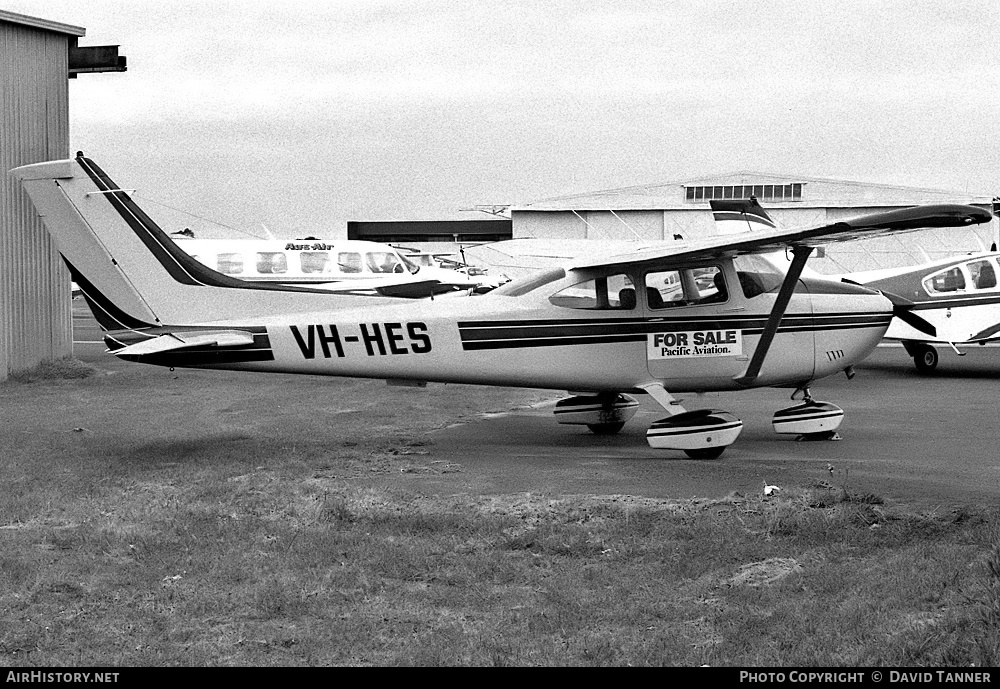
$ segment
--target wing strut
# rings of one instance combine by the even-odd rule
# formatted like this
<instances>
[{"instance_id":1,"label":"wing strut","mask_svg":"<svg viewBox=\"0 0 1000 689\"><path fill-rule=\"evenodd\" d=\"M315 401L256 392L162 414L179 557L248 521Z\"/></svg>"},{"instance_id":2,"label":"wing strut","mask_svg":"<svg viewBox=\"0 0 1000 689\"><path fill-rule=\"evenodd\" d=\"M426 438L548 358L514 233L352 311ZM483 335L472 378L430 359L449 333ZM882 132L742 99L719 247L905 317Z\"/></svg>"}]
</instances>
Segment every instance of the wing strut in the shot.
<instances>
[{"instance_id":1,"label":"wing strut","mask_svg":"<svg viewBox=\"0 0 1000 689\"><path fill-rule=\"evenodd\" d=\"M752 358L745 371L734 378L739 385L751 386L758 377L766 356L789 303L797 282L808 258L813 250L810 246L797 245L792 247L793 258Z\"/></svg>"}]
</instances>

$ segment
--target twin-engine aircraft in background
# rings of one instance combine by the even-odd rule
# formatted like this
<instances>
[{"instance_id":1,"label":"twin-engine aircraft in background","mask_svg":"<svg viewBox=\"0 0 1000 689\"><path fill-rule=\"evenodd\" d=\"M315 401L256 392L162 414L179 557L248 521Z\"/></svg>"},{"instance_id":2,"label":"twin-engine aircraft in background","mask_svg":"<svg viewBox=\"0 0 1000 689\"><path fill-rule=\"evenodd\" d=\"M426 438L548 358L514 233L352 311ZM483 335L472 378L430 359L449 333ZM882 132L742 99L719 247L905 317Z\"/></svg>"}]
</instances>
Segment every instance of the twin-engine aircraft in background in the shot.
<instances>
[{"instance_id":1,"label":"twin-engine aircraft in background","mask_svg":"<svg viewBox=\"0 0 1000 689\"><path fill-rule=\"evenodd\" d=\"M324 240L313 238L295 240L261 239L197 239L179 232L168 235L183 250L210 268L227 275L251 282L268 282L295 285L307 285L330 292L368 294L414 298L479 289L484 283L484 277L474 277L456 270L446 269L435 263L415 262L390 245L358 240Z\"/></svg>"},{"instance_id":2,"label":"twin-engine aircraft in background","mask_svg":"<svg viewBox=\"0 0 1000 689\"><path fill-rule=\"evenodd\" d=\"M109 350L122 359L170 367L194 367L539 388L576 391L554 408L558 422L585 425L597 433L617 433L639 406L631 394L648 393L668 414L651 425L645 436L652 447L682 451L694 458L716 458L738 437L743 423L730 413L712 408L687 412L670 393L737 390L767 386L792 388L801 403L773 415L775 431L816 437L833 434L844 416L840 407L811 398L811 382L850 368L870 353L886 331L894 314L905 310L874 290L846 283L799 277L814 246L875 234L987 222L991 213L971 206L941 205L898 210L817 227L715 237L679 246L675 242L549 268L474 298L408 301L332 294L309 288L241 281L208 268L182 251L94 162L80 154L74 159L23 166L13 171L23 184L106 335ZM761 254L787 249L794 256L786 275L761 258Z\"/></svg>"},{"instance_id":3,"label":"twin-engine aircraft in background","mask_svg":"<svg viewBox=\"0 0 1000 689\"><path fill-rule=\"evenodd\" d=\"M885 335L885 339L900 341L920 373L931 373L937 368L939 357L935 344L948 346L961 356L958 345L984 344L1000 338L1000 254L995 251L954 256L918 265L851 273L830 278L880 291L900 307ZM727 201L711 201L718 233L756 232L776 227L770 217L755 199Z\"/></svg>"}]
</instances>

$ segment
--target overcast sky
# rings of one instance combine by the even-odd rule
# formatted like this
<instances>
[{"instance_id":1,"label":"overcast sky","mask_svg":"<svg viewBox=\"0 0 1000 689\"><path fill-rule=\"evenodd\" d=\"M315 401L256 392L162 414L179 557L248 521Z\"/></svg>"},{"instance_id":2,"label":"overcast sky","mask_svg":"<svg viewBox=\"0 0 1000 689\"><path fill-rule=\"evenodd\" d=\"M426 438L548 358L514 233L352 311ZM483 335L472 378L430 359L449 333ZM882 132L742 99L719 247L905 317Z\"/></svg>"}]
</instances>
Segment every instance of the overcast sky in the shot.
<instances>
[{"instance_id":1,"label":"overcast sky","mask_svg":"<svg viewBox=\"0 0 1000 689\"><path fill-rule=\"evenodd\" d=\"M347 220L486 218L459 210L479 204L522 204L548 197L744 170L939 188L986 195L1000 194L1000 4L994 0L600 1L455 0L197 1L0 0L3 9L86 28L81 45L119 44L129 63L126 73L86 74L70 82L71 151L84 150L124 188L133 188L162 224L209 228L194 215L259 234L264 224L279 236L344 236Z\"/></svg>"}]
</instances>

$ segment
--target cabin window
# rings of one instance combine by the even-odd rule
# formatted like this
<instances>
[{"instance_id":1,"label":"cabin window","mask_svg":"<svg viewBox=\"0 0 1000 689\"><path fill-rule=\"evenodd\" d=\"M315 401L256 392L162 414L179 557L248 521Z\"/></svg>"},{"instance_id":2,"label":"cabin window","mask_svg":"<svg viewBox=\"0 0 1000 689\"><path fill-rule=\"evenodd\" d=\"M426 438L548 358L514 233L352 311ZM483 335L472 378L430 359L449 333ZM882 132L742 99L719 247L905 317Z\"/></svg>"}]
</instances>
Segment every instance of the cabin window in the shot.
<instances>
[{"instance_id":1,"label":"cabin window","mask_svg":"<svg viewBox=\"0 0 1000 689\"><path fill-rule=\"evenodd\" d=\"M724 275L720 267L711 266L675 271L663 271L646 274L645 293L649 308L658 309L699 304L719 303L728 301L728 291Z\"/></svg>"},{"instance_id":2,"label":"cabin window","mask_svg":"<svg viewBox=\"0 0 1000 689\"><path fill-rule=\"evenodd\" d=\"M222 273L232 275L243 273L243 256L238 253L222 253L217 255L217 270Z\"/></svg>"},{"instance_id":3,"label":"cabin window","mask_svg":"<svg viewBox=\"0 0 1000 689\"><path fill-rule=\"evenodd\" d=\"M374 251L366 253L366 263L370 271L374 273L402 273L406 271L403 264L395 254L391 252Z\"/></svg>"},{"instance_id":4,"label":"cabin window","mask_svg":"<svg viewBox=\"0 0 1000 689\"><path fill-rule=\"evenodd\" d=\"M630 310L636 307L635 288L629 275L620 274L596 278L567 287L548 298L553 305L567 308L597 310Z\"/></svg>"},{"instance_id":5,"label":"cabin window","mask_svg":"<svg viewBox=\"0 0 1000 689\"><path fill-rule=\"evenodd\" d=\"M331 271L331 267L329 253L324 251L312 251L299 253L301 270L305 274L328 273Z\"/></svg>"},{"instance_id":6,"label":"cabin window","mask_svg":"<svg viewBox=\"0 0 1000 689\"><path fill-rule=\"evenodd\" d=\"M362 269L361 253L353 252L340 252L337 256L337 262L340 269L343 273L360 273Z\"/></svg>"},{"instance_id":7,"label":"cabin window","mask_svg":"<svg viewBox=\"0 0 1000 689\"><path fill-rule=\"evenodd\" d=\"M924 287L928 294L946 293L955 292L966 289L966 281L960 265L938 273L927 278L923 282Z\"/></svg>"},{"instance_id":8,"label":"cabin window","mask_svg":"<svg viewBox=\"0 0 1000 689\"><path fill-rule=\"evenodd\" d=\"M282 252L257 252L256 259L257 272L260 274L282 274L287 272L287 256Z\"/></svg>"},{"instance_id":9,"label":"cabin window","mask_svg":"<svg viewBox=\"0 0 1000 689\"><path fill-rule=\"evenodd\" d=\"M975 289L995 289L997 286L997 278L994 266L991 260L972 261L967 265L972 284Z\"/></svg>"},{"instance_id":10,"label":"cabin window","mask_svg":"<svg viewBox=\"0 0 1000 689\"><path fill-rule=\"evenodd\" d=\"M735 257L734 264L742 292L748 300L762 294L778 291L784 279L784 275L773 265L765 259L759 256L751 254Z\"/></svg>"}]
</instances>

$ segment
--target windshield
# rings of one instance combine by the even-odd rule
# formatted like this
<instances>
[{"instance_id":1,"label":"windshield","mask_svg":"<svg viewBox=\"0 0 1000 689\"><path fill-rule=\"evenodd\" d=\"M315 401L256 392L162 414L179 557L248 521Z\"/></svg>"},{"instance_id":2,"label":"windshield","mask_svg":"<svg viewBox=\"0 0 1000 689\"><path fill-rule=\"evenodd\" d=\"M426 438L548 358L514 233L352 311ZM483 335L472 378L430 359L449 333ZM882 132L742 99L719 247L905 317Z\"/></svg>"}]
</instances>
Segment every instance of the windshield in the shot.
<instances>
[{"instance_id":1,"label":"windshield","mask_svg":"<svg viewBox=\"0 0 1000 689\"><path fill-rule=\"evenodd\" d=\"M371 251L366 253L366 264L370 272L375 273L403 273L407 270L400 256L390 251Z\"/></svg>"},{"instance_id":2,"label":"windshield","mask_svg":"<svg viewBox=\"0 0 1000 689\"><path fill-rule=\"evenodd\" d=\"M776 267L763 257L753 254L748 254L735 257L734 262L741 287L745 297L749 299L765 293L777 291L783 282L784 276Z\"/></svg>"},{"instance_id":3,"label":"windshield","mask_svg":"<svg viewBox=\"0 0 1000 689\"><path fill-rule=\"evenodd\" d=\"M415 274L419 271L421 266L419 265L408 257L404 255L400 255L400 259L401 258L406 268L411 274Z\"/></svg>"}]
</instances>

